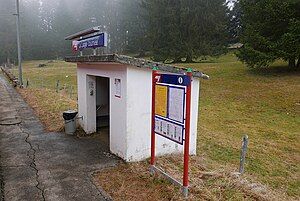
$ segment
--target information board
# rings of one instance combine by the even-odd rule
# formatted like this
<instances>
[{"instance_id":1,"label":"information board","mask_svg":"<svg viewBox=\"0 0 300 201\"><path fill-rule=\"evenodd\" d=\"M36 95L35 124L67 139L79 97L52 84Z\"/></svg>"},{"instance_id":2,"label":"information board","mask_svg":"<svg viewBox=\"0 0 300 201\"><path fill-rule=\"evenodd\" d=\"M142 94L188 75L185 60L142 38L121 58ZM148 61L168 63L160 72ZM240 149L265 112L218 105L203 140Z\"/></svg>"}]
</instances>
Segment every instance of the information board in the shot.
<instances>
[{"instance_id":1,"label":"information board","mask_svg":"<svg viewBox=\"0 0 300 201\"><path fill-rule=\"evenodd\" d=\"M184 137L185 118L185 114L186 86L190 84L190 77L183 75L163 74L157 75L157 81L155 87L155 133L171 140L179 144L183 145Z\"/></svg>"},{"instance_id":2,"label":"information board","mask_svg":"<svg viewBox=\"0 0 300 201\"><path fill-rule=\"evenodd\" d=\"M173 181L172 182L181 186L185 197L188 195L188 186L189 180L188 176L189 164L189 155L191 112L191 93L192 87L191 85L193 69L187 69L186 75L164 74L158 72L156 66L152 72L152 101L151 124L151 150L150 171L153 173L157 171ZM155 161L156 135L158 135L184 146L184 156L183 179L182 184L178 181L170 176L159 168L156 168Z\"/></svg>"}]
</instances>

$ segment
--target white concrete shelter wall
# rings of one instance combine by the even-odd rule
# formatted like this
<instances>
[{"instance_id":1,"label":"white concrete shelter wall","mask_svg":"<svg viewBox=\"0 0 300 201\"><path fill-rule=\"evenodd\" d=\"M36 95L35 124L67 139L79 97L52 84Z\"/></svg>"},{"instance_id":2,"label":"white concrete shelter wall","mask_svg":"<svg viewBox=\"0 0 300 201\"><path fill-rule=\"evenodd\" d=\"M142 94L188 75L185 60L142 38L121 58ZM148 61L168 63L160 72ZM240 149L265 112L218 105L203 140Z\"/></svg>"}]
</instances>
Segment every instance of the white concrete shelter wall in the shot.
<instances>
[{"instance_id":1,"label":"white concrete shelter wall","mask_svg":"<svg viewBox=\"0 0 300 201\"><path fill-rule=\"evenodd\" d=\"M127 147L127 161L138 161L150 157L151 143L151 107L152 85L152 70L129 66L127 72L127 140L128 144ZM193 78L192 87L191 117L190 149L190 155L196 155L197 130L198 111L199 89L199 79ZM169 140L159 135L156 135L156 155L159 156L174 153L183 153L183 146Z\"/></svg>"},{"instance_id":2,"label":"white concrete shelter wall","mask_svg":"<svg viewBox=\"0 0 300 201\"><path fill-rule=\"evenodd\" d=\"M79 122L87 134L90 134L96 132L96 96L92 97L89 94L88 89L87 82L91 77L98 76L110 78L110 128L110 151L120 157L126 159L126 117L126 97L120 98L115 97L113 89L114 83L115 78L120 79L123 84L121 84L121 89L122 93L126 94L126 66L118 64L110 63L92 64L80 63L77 68L78 86L78 95L79 115L83 117L83 121ZM94 108L92 112L89 108Z\"/></svg>"},{"instance_id":3,"label":"white concrete shelter wall","mask_svg":"<svg viewBox=\"0 0 300 201\"><path fill-rule=\"evenodd\" d=\"M151 85L152 74L151 70L131 66L127 66L115 63L93 63L91 64L79 63L77 68L78 84L78 93L79 115L84 116L81 125L86 133L92 133L96 131L96 98L90 96L88 81L95 81L95 76L110 77L110 151L119 156L128 162L139 161L150 157L151 133L151 101L152 89ZM191 119L190 150L191 155L196 155L197 133L198 112L199 96L199 88L200 82L198 78L193 78L192 85ZM183 146L175 143L156 134L156 150L157 156L168 154L183 152ZM115 93L114 82L115 78L121 79L121 87L122 94L121 98L115 97Z\"/></svg>"}]
</instances>

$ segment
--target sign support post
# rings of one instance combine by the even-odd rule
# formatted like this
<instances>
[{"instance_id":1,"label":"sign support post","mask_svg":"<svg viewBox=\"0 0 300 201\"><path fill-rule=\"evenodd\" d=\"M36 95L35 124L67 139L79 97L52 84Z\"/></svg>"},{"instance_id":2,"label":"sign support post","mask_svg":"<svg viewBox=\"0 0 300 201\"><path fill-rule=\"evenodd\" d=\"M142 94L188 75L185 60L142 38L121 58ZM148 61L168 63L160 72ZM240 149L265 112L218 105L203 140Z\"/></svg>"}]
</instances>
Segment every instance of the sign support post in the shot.
<instances>
[{"instance_id":1,"label":"sign support post","mask_svg":"<svg viewBox=\"0 0 300 201\"><path fill-rule=\"evenodd\" d=\"M188 176L189 166L189 150L190 132L190 120L191 102L191 85L190 83L187 87L186 102L186 113L185 130L185 134L184 153L184 164L183 183L183 193L184 197L187 197L188 195L188 188L189 180ZM190 67L187 72L187 77L188 75L191 81L192 74L192 70Z\"/></svg>"},{"instance_id":2,"label":"sign support post","mask_svg":"<svg viewBox=\"0 0 300 201\"><path fill-rule=\"evenodd\" d=\"M155 163L155 98L156 90L155 92L156 86L156 81L157 69L158 68L154 67L152 73L152 105L151 122L151 159L150 163L151 167L151 171L154 171L152 170Z\"/></svg>"},{"instance_id":3,"label":"sign support post","mask_svg":"<svg viewBox=\"0 0 300 201\"><path fill-rule=\"evenodd\" d=\"M168 74L158 73L157 68L153 68L152 75L152 100L151 123L151 149L150 170L151 174L157 172L161 174L174 184L180 186L184 197L188 197L188 193L189 179L188 175L189 171L189 148L190 144L191 102L191 95L192 69L188 68L186 75ZM173 178L161 169L155 166L155 154L156 134L166 138L183 146L184 152L184 162L183 179L182 183Z\"/></svg>"}]
</instances>

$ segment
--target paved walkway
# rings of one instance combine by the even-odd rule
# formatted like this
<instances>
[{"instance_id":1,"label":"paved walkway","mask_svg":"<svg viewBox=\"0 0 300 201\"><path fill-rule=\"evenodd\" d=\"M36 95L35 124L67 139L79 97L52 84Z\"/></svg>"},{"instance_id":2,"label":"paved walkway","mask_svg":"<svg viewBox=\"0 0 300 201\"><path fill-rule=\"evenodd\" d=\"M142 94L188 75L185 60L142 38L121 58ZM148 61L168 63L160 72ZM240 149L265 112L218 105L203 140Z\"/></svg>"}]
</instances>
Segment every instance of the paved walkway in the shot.
<instances>
[{"instance_id":1,"label":"paved walkway","mask_svg":"<svg viewBox=\"0 0 300 201\"><path fill-rule=\"evenodd\" d=\"M92 138L78 138L60 133L46 133L43 129L42 125L35 116L32 111L15 90L11 87L0 72L0 201L5 200L9 201L20 200L48 200L58 201L67 200L105 200L100 191L95 186L91 180L91 175L93 171L116 164L118 160L107 153L108 147L99 140Z\"/></svg>"}]
</instances>

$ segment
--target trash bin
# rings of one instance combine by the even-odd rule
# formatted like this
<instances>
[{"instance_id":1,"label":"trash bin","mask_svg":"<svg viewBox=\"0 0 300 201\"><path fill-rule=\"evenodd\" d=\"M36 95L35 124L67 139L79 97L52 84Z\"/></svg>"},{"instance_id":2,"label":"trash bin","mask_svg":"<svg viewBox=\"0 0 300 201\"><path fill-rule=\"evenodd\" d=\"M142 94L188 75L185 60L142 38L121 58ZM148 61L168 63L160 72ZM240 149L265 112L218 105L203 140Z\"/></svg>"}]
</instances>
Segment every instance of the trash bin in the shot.
<instances>
[{"instance_id":1,"label":"trash bin","mask_svg":"<svg viewBox=\"0 0 300 201\"><path fill-rule=\"evenodd\" d=\"M76 129L76 116L78 113L78 112L73 110L69 110L64 112L63 113L63 117L65 121L65 133L68 134L73 135L75 133Z\"/></svg>"}]
</instances>

